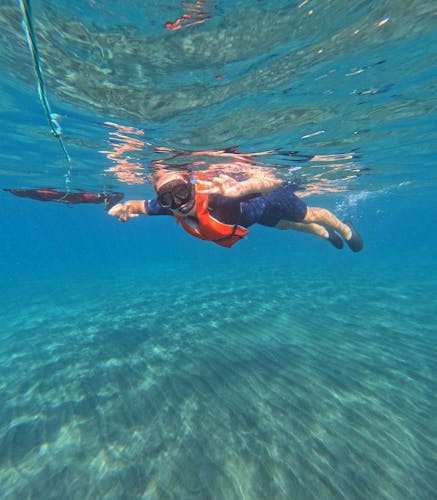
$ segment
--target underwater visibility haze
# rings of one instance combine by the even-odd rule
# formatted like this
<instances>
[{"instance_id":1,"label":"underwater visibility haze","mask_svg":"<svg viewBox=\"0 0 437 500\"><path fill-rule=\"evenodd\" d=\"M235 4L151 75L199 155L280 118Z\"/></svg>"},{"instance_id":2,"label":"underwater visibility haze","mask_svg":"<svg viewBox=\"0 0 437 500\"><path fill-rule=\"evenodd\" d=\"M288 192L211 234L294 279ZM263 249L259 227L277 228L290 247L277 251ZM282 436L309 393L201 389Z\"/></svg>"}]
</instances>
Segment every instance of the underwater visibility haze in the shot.
<instances>
[{"instance_id":1,"label":"underwater visibility haze","mask_svg":"<svg viewBox=\"0 0 437 500\"><path fill-rule=\"evenodd\" d=\"M0 213L2 240L0 251L0 499L381 499L424 500L437 498L437 213L435 204L437 187L437 5L429 0L344 1L198 1L2 0L0 7ZM298 194L309 205L329 209L342 220L351 219L365 240L362 252L339 250L321 238L298 232L253 225L248 236L229 249L189 236L172 217L139 217L124 224L108 214L100 193L125 200L154 198L150 177L157 164L200 171L229 162L240 166L248 163L301 186ZM93 203L69 204L63 194L54 202L32 200L40 190L78 196L91 192Z\"/></svg>"}]
</instances>

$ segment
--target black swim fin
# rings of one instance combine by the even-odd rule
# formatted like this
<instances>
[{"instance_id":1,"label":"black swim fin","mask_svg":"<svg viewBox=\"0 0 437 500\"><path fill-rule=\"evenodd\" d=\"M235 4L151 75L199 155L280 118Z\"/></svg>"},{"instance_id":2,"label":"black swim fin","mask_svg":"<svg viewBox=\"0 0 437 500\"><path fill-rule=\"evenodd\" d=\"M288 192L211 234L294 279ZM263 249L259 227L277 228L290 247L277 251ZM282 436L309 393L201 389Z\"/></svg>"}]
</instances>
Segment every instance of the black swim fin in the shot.
<instances>
[{"instance_id":1,"label":"black swim fin","mask_svg":"<svg viewBox=\"0 0 437 500\"><path fill-rule=\"evenodd\" d=\"M334 246L338 249L342 249L343 247L343 240L335 231L328 229L327 230L329 234L328 241Z\"/></svg>"},{"instance_id":2,"label":"black swim fin","mask_svg":"<svg viewBox=\"0 0 437 500\"><path fill-rule=\"evenodd\" d=\"M352 235L350 239L345 241L349 247L353 252L357 252L361 251L364 245L363 239L362 238L355 228L352 222L348 220L346 220L342 222L351 229Z\"/></svg>"}]
</instances>

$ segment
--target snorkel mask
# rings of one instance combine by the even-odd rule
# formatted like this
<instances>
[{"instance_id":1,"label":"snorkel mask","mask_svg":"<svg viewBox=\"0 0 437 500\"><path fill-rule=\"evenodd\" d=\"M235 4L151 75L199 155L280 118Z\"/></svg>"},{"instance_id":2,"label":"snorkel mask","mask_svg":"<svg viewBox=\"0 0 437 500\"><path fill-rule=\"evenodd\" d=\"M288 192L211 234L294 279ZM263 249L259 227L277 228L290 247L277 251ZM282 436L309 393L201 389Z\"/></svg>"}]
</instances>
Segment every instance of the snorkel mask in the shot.
<instances>
[{"instance_id":1,"label":"snorkel mask","mask_svg":"<svg viewBox=\"0 0 437 500\"><path fill-rule=\"evenodd\" d=\"M193 188L191 183L189 180L179 179L175 179L161 186L157 193L157 199L160 205L164 208L181 211L182 213L186 213L191 210L194 201L193 194Z\"/></svg>"}]
</instances>

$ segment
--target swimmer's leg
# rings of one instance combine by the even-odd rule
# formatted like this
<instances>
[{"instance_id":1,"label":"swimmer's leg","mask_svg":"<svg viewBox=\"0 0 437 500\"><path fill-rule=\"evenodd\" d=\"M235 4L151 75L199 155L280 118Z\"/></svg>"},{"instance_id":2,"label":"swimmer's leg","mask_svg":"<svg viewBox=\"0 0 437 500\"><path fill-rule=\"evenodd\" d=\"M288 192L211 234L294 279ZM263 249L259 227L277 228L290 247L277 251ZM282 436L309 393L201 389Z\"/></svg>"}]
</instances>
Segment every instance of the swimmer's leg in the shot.
<instances>
[{"instance_id":1,"label":"swimmer's leg","mask_svg":"<svg viewBox=\"0 0 437 500\"><path fill-rule=\"evenodd\" d=\"M329 211L325 209L316 207L307 207L307 212L302 222L311 224L314 223L324 226L328 231L328 232L335 231L341 235L351 249L355 252L360 251L363 247L363 240L350 221L342 222Z\"/></svg>"},{"instance_id":2,"label":"swimmer's leg","mask_svg":"<svg viewBox=\"0 0 437 500\"><path fill-rule=\"evenodd\" d=\"M314 223L303 223L293 222L285 220L280 220L275 227L282 230L292 229L298 231L309 233L323 238L327 240L339 249L343 248L343 242L336 232L321 225Z\"/></svg>"},{"instance_id":3,"label":"swimmer's leg","mask_svg":"<svg viewBox=\"0 0 437 500\"><path fill-rule=\"evenodd\" d=\"M305 223L314 223L322 225L326 228L330 228L338 232L346 241L351 238L352 234L350 227L343 223L329 211L325 209L316 207L308 207L307 212L302 222Z\"/></svg>"}]
</instances>

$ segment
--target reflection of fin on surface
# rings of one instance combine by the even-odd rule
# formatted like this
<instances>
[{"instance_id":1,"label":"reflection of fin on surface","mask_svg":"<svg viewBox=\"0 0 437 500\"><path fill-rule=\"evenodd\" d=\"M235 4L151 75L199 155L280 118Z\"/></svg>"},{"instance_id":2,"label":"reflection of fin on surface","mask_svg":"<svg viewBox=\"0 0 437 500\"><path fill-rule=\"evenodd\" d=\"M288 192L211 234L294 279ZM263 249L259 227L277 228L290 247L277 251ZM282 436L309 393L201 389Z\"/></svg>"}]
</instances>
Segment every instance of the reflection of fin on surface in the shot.
<instances>
[{"instance_id":1,"label":"reflection of fin on surface","mask_svg":"<svg viewBox=\"0 0 437 500\"><path fill-rule=\"evenodd\" d=\"M60 192L49 188L42 189L4 189L4 191L7 191L16 196L20 197L33 199L39 201L58 201L65 193Z\"/></svg>"},{"instance_id":2,"label":"reflection of fin on surface","mask_svg":"<svg viewBox=\"0 0 437 500\"><path fill-rule=\"evenodd\" d=\"M111 192L109 193L104 193L104 196L106 196L105 201L105 210L109 210L123 199L124 195L123 193L119 192Z\"/></svg>"},{"instance_id":3,"label":"reflection of fin on surface","mask_svg":"<svg viewBox=\"0 0 437 500\"><path fill-rule=\"evenodd\" d=\"M16 196L20 197L33 199L39 201L47 201L60 202L70 204L98 204L105 203L106 208L109 209L123 198L123 193L114 192L104 193L94 193L85 191L75 192L64 192L55 190L50 188L38 189L9 189L5 188L4 190Z\"/></svg>"},{"instance_id":4,"label":"reflection of fin on surface","mask_svg":"<svg viewBox=\"0 0 437 500\"><path fill-rule=\"evenodd\" d=\"M352 222L348 220L346 220L342 222L351 229L352 235L350 239L345 241L349 247L353 252L357 252L361 251L364 245L362 237L360 235L355 228Z\"/></svg>"}]
</instances>

